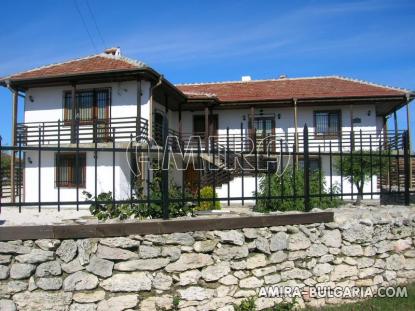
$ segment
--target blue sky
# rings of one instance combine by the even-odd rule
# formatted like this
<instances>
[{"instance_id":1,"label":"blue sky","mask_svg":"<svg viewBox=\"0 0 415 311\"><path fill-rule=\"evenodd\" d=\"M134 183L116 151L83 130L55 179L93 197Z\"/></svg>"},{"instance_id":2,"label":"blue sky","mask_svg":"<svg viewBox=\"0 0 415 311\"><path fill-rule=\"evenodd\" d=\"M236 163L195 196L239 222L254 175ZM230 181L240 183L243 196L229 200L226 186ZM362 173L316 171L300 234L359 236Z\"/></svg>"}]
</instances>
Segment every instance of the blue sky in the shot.
<instances>
[{"instance_id":1,"label":"blue sky","mask_svg":"<svg viewBox=\"0 0 415 311\"><path fill-rule=\"evenodd\" d=\"M290 77L327 75L341 75L415 90L415 1L291 1L169 1L107 1L89 0L89 4L99 28L98 32L85 0L37 1L3 0L0 5L0 76L42 65L97 53L109 46L120 46L124 55L146 62L174 83L187 82L239 80L242 75L250 75L255 79L274 78L284 73ZM3 137L3 142L10 143L11 113L11 98L8 90L0 87L0 133ZM76 2L84 18L94 43L92 43L76 7ZM405 115L401 110L399 128L406 128ZM415 123L415 108L411 107Z\"/></svg>"}]
</instances>

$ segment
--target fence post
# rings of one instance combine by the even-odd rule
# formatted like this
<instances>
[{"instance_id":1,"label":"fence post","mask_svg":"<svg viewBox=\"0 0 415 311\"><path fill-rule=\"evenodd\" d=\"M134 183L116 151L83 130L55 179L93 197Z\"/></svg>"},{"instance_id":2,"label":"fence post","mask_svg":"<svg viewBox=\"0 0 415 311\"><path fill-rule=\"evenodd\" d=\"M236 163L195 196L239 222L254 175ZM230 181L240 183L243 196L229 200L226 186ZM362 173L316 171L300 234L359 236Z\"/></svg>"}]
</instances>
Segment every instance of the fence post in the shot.
<instances>
[{"instance_id":1,"label":"fence post","mask_svg":"<svg viewBox=\"0 0 415 311\"><path fill-rule=\"evenodd\" d=\"M405 182L405 188L404 192L405 200L405 205L410 205L410 163L411 159L410 157L409 142L409 138L408 131L403 132L403 137L404 157L404 162Z\"/></svg>"},{"instance_id":2,"label":"fence post","mask_svg":"<svg viewBox=\"0 0 415 311\"><path fill-rule=\"evenodd\" d=\"M309 153L308 132L308 128L306 123L303 130L303 135L304 167L304 207L306 212L310 211L310 197L309 172Z\"/></svg>"},{"instance_id":3,"label":"fence post","mask_svg":"<svg viewBox=\"0 0 415 311\"><path fill-rule=\"evenodd\" d=\"M169 161L169 145L167 141L168 131L168 122L167 117L168 116L164 115L163 122L162 134L163 140L162 139L163 145L163 152L162 175L161 187L162 199L162 203L163 219L169 219L169 180L168 172L169 166L168 167Z\"/></svg>"}]
</instances>

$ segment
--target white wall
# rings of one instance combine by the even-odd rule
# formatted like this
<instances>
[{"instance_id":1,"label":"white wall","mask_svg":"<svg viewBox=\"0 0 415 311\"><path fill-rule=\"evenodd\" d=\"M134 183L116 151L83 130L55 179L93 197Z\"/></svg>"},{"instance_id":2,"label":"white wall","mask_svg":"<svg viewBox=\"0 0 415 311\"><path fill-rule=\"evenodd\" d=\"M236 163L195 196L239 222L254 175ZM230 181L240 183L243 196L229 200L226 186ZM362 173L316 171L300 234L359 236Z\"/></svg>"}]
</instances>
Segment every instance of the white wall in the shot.
<instances>
[{"instance_id":1,"label":"white wall","mask_svg":"<svg viewBox=\"0 0 415 311\"><path fill-rule=\"evenodd\" d=\"M326 192L329 193L331 187L336 188L346 194L352 194L352 187L353 189L353 199L356 200L358 191L356 187L350 183L346 177L341 177L340 172L335 167L335 159L332 159L332 178L330 178L330 159L328 155L324 155L321 157L322 175L324 179ZM238 198L242 196L242 177L239 176L232 179L229 184L230 192L230 197ZM244 197L253 197L255 190L255 176L245 176L243 180L244 186ZM221 186L216 188L217 198L226 199L221 201L222 207L227 204L226 198L228 197L228 184L224 184ZM377 192L379 191L377 184L377 176L372 176L372 180L365 183L363 191L364 193ZM380 195L364 195L364 199L378 199ZM352 199L352 195L344 195L342 199L350 200ZM260 179L260 175L258 175L257 182L257 189L259 189ZM231 203L241 203L241 200L231 200ZM255 203L254 200L245 200L246 203ZM284 174L292 174L292 170L284 172ZM343 184L342 186L341 180L343 180Z\"/></svg>"},{"instance_id":2,"label":"white wall","mask_svg":"<svg viewBox=\"0 0 415 311\"><path fill-rule=\"evenodd\" d=\"M115 175L113 175L112 160L112 152L99 152L97 162L97 193L113 191L113 176L115 176L115 199L128 199L130 190L130 170L127 163L126 154L122 152L115 154ZM53 202L58 200L58 189L55 185L55 152L43 151L41 158L41 200L45 202ZM37 151L29 151L26 153L25 184L25 202L37 202L39 198L38 193L39 160ZM80 200L85 199L81 192L86 191L94 195L95 191L95 179L94 158L92 152L86 152L86 184L85 188L79 188L79 196ZM76 188L68 188L60 187L60 193L61 201L76 201ZM31 162L29 164L29 157Z\"/></svg>"},{"instance_id":3,"label":"white wall","mask_svg":"<svg viewBox=\"0 0 415 311\"><path fill-rule=\"evenodd\" d=\"M25 104L24 123L30 123L55 122L64 120L63 99L63 92L72 90L70 86L59 86L55 87L30 88L26 93ZM137 115L137 101L138 85L137 81L119 82L81 85L77 86L77 90L97 88L111 88L111 93L110 118L135 118ZM150 93L150 82L143 80L141 83L142 94L141 99L141 118L149 119ZM112 124L116 131L116 136L119 131L118 137L122 136L127 137L122 140L129 140L129 135L125 133L120 133L123 131L129 131L133 132L135 128L135 119L129 119L132 121L125 124ZM53 127L48 134L56 136L49 137L50 142L46 141L45 144L56 144L57 127ZM61 131L61 139L65 139L70 142L70 128L68 125L65 130ZM92 143L92 130L90 126L86 126L91 130L87 131L82 131L85 127L81 125L81 132L85 134L82 138L91 137ZM122 126L127 126L130 128L124 130L120 128Z\"/></svg>"},{"instance_id":4,"label":"white wall","mask_svg":"<svg viewBox=\"0 0 415 311\"><path fill-rule=\"evenodd\" d=\"M335 105L331 106L298 107L298 129L301 131L306 123L310 131L314 131L314 127L313 112L320 110L341 110L342 121L342 130L347 131L351 131L350 116L350 105ZM229 127L231 134L239 134L242 121L245 132L248 127L248 123L250 111L249 109L236 109L234 110L213 110L212 114L218 114L219 130L219 134L226 134L226 128ZM293 108L265 108L263 109L256 109L256 115L260 116L260 110L267 116L274 116L276 127L276 133L295 133L294 120L294 112ZM377 119L374 105L370 104L366 105L359 105L353 106L353 117L362 119L361 124L354 124L354 130L369 130L374 131L381 128ZM193 112L187 111L183 111L183 120L187 120L183 124L183 132L187 133L191 133L193 129L193 115L203 115L204 111L197 111ZM371 115L367 116L370 109ZM276 118L279 113L281 118ZM245 115L245 121L242 119Z\"/></svg>"}]
</instances>

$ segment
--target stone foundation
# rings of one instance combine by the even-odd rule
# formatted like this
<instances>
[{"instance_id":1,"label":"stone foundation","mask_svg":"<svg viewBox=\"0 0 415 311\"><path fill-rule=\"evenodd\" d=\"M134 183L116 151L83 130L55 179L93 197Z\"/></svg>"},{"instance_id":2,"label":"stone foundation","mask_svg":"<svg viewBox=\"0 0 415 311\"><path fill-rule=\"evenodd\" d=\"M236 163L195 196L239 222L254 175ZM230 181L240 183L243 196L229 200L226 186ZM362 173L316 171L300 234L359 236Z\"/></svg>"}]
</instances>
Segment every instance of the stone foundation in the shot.
<instances>
[{"instance_id":1,"label":"stone foundation","mask_svg":"<svg viewBox=\"0 0 415 311\"><path fill-rule=\"evenodd\" d=\"M176 303L180 310L233 310L232 305L247 297L255 296L261 286L282 285L311 286L347 286L370 287L404 284L415 280L414 209L403 207L384 208L374 207L358 209L335 209L335 223L255 228L239 230L194 232L95 239L61 240L35 240L0 242L0 310L69 310L73 311L82 310L171 310ZM310 300L305 297L297 299L299 306L345 302L337 298L317 299ZM282 301L280 298L263 298L257 298L257 309L264 309Z\"/></svg>"}]
</instances>

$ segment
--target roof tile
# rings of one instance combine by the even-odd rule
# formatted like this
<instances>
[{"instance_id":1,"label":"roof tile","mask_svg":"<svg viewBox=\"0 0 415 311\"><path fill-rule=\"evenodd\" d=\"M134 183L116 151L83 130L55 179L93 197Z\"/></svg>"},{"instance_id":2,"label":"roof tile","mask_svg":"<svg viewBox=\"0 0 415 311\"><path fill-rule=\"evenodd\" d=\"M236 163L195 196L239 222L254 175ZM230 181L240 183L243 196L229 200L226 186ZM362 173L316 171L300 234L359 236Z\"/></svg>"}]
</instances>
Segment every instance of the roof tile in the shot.
<instances>
[{"instance_id":1,"label":"roof tile","mask_svg":"<svg viewBox=\"0 0 415 311\"><path fill-rule=\"evenodd\" d=\"M101 54L73 60L62 63L54 64L11 75L6 79L16 80L20 80L42 78L57 77L61 76L83 74L104 72L113 71L131 70L144 67L143 63L138 62L122 57L110 56Z\"/></svg>"},{"instance_id":2,"label":"roof tile","mask_svg":"<svg viewBox=\"0 0 415 311\"><path fill-rule=\"evenodd\" d=\"M245 82L201 83L202 84L188 84L176 85L180 90L186 94L210 94L210 96L215 96L222 102L253 101L265 101L299 99L325 99L329 98L362 97L395 96L407 94L406 90L377 85L366 82L339 77L316 77L314 78L301 78L270 80L261 80Z\"/></svg>"}]
</instances>

